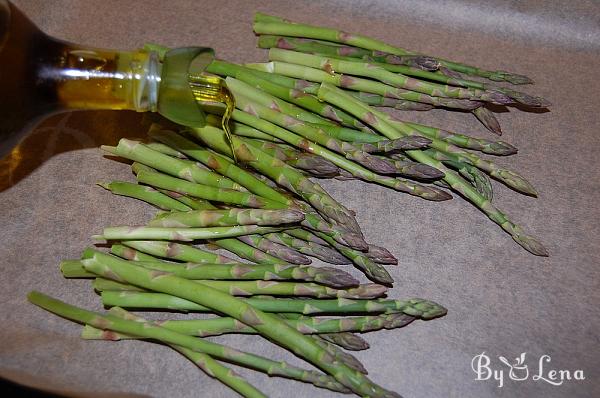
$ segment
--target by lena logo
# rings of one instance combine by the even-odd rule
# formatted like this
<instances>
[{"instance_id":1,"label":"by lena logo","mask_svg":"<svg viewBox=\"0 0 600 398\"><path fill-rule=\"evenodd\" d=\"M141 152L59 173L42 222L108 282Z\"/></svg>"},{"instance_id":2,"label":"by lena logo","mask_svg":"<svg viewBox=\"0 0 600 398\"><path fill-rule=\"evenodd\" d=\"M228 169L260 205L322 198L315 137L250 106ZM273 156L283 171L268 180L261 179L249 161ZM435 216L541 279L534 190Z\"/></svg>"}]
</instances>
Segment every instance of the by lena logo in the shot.
<instances>
[{"instance_id":1,"label":"by lena logo","mask_svg":"<svg viewBox=\"0 0 600 398\"><path fill-rule=\"evenodd\" d=\"M530 369L526 361L526 352L522 353L511 362L503 356L498 357L498 363L492 364L491 358L483 352L474 356L471 362L471 367L476 376L475 380L481 381L494 380L498 383L499 388L504 387L506 374L511 381L524 381L529 379L535 382L544 382L555 386L559 386L568 381L578 381L585 380L584 372L580 369L572 371L567 369L556 369L551 364L551 356L544 354L536 362L537 368L532 370L532 375L530 379Z\"/></svg>"}]
</instances>

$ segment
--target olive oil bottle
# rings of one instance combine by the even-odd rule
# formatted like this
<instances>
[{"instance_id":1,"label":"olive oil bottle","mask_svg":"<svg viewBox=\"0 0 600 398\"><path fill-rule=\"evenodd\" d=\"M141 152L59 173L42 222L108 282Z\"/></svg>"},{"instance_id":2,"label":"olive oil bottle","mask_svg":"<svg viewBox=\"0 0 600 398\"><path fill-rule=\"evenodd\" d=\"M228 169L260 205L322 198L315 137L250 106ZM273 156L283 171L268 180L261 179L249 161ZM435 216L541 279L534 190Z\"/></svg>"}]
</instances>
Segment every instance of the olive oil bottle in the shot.
<instances>
[{"instance_id":1,"label":"olive oil bottle","mask_svg":"<svg viewBox=\"0 0 600 398\"><path fill-rule=\"evenodd\" d=\"M204 116L199 106L198 101L227 102L231 108L230 96L222 80L213 76L204 77L201 73L206 65L212 60L212 49L193 47L171 50L160 60L157 52L142 50L127 52L90 48L58 40L43 33L18 9L6 0L0 0L0 158L6 155L27 133L35 124L48 115L68 110L83 109L102 109L146 111L158 112L177 123L195 127L203 124Z\"/></svg>"}]
</instances>

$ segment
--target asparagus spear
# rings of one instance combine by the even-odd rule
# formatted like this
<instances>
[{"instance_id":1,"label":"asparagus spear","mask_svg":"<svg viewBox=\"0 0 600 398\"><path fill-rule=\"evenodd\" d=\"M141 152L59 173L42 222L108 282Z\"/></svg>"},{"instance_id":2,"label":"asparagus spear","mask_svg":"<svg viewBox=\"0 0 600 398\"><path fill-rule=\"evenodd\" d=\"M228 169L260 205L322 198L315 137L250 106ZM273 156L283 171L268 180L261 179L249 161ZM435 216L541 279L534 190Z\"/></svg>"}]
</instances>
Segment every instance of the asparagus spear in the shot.
<instances>
[{"instance_id":1,"label":"asparagus spear","mask_svg":"<svg viewBox=\"0 0 600 398\"><path fill-rule=\"evenodd\" d=\"M382 264L386 264L397 265L398 261L396 257L390 252L386 248L372 244L369 244L368 250L365 254L372 260L377 263Z\"/></svg>"},{"instance_id":2,"label":"asparagus spear","mask_svg":"<svg viewBox=\"0 0 600 398\"><path fill-rule=\"evenodd\" d=\"M401 313L338 318L330 318L312 317L300 315L296 317L289 317L296 314L281 314L285 318L285 323L304 334L308 334L331 335L335 335L346 340L351 340L346 332L366 332L404 327L413 321L415 317ZM204 337L232 333L256 334L255 330L231 317L216 317L207 319L175 320L160 320L155 322L163 327L183 334Z\"/></svg>"},{"instance_id":3,"label":"asparagus spear","mask_svg":"<svg viewBox=\"0 0 600 398\"><path fill-rule=\"evenodd\" d=\"M341 168L348 168L349 165L341 166L340 161L336 162L329 156L324 156L318 148L328 149L342 155L348 160L352 161L374 172L385 174L392 171L386 165L364 151L360 150L352 144L332 138L320 130L300 120L251 102L242 92L233 88L236 98L236 107L241 110L236 112L235 120L242 121L248 123L257 128L261 127L267 133L271 133L275 124L296 134L296 140L286 139L280 134L273 135L297 147L323 157ZM311 146L309 142L313 142L320 146ZM252 119L240 111L255 117Z\"/></svg>"},{"instance_id":4,"label":"asparagus spear","mask_svg":"<svg viewBox=\"0 0 600 398\"><path fill-rule=\"evenodd\" d=\"M337 45L327 44L322 41L310 40L302 38L279 36L260 34L258 41L258 47L268 49L274 47L315 54L319 54L333 56L342 56L347 58L366 59L394 65L395 66L415 67L419 70L437 70L441 64L434 59L426 56L412 55L399 56L345 45Z\"/></svg>"},{"instance_id":5,"label":"asparagus spear","mask_svg":"<svg viewBox=\"0 0 600 398\"><path fill-rule=\"evenodd\" d=\"M229 295L194 282L165 273L154 272L125 261L114 258L98 252L90 259L83 260L84 268L101 276L131 283L149 289L161 291L168 294L175 294L184 299L189 299L198 305L209 305L212 310L229 315L252 327L265 337L270 339L288 349L332 375L336 380L356 393L378 397L392 397L398 394L389 392L378 386L362 375L343 364L337 363L330 354L314 343L312 339L306 337L284 323L279 318L261 311L246 303Z\"/></svg>"},{"instance_id":6,"label":"asparagus spear","mask_svg":"<svg viewBox=\"0 0 600 398\"><path fill-rule=\"evenodd\" d=\"M216 264L200 263L174 264L153 261L149 262L141 261L135 264L153 270L168 272L183 278L192 279L215 280L300 280L308 282L314 282L336 288L345 288L358 286L359 282L348 273L339 269L328 267L317 267L282 264L258 264L260 265L242 263L232 264ZM91 275L84 270L81 260L68 260L61 262L60 270L66 278L87 278Z\"/></svg>"},{"instance_id":7,"label":"asparagus spear","mask_svg":"<svg viewBox=\"0 0 600 398\"><path fill-rule=\"evenodd\" d=\"M319 213L330 219L335 221L353 231L359 231L360 229L352 213L326 193L318 184L314 183L297 171L284 163L253 147L244 143L240 138L233 136L232 141L239 160L246 163L275 181L279 184L300 196L313 206ZM222 131L209 126L194 130L195 135L209 146L225 151L227 147L223 146L224 141ZM239 111L234 111L234 114L239 114Z\"/></svg>"},{"instance_id":8,"label":"asparagus spear","mask_svg":"<svg viewBox=\"0 0 600 398\"><path fill-rule=\"evenodd\" d=\"M361 252L339 244L326 235L319 232L315 232L316 235L320 237L346 257L351 260L354 265L359 269L370 279L375 282L387 285L391 285L394 281L385 268L371 260L368 256Z\"/></svg>"},{"instance_id":9,"label":"asparagus spear","mask_svg":"<svg viewBox=\"0 0 600 398\"><path fill-rule=\"evenodd\" d=\"M284 245L279 244L269 240L262 236L252 234L254 235L247 235L240 238L243 242L275 257L279 258L288 263L295 264L306 265L311 264L312 260L297 251L290 248Z\"/></svg>"},{"instance_id":10,"label":"asparagus spear","mask_svg":"<svg viewBox=\"0 0 600 398\"><path fill-rule=\"evenodd\" d=\"M408 111L427 111L435 108L433 105L410 101L384 97L375 93L349 91L349 94L363 102L373 106L394 108L399 110Z\"/></svg>"},{"instance_id":11,"label":"asparagus spear","mask_svg":"<svg viewBox=\"0 0 600 398\"><path fill-rule=\"evenodd\" d=\"M140 170L137 174L136 177L139 182L154 186L154 187L166 189L208 200L256 208L277 209L282 209L288 207L282 203L246 192L229 189L218 188L194 183L166 175L161 173L144 170Z\"/></svg>"},{"instance_id":12,"label":"asparagus spear","mask_svg":"<svg viewBox=\"0 0 600 398\"><path fill-rule=\"evenodd\" d=\"M396 87L426 94L435 97L440 97L483 101L503 105L513 102L511 98L499 92L457 87L432 83L396 73L390 72L373 64L352 61L303 53L279 48L270 48L269 53L269 60L291 63L345 74L368 77Z\"/></svg>"},{"instance_id":13,"label":"asparagus spear","mask_svg":"<svg viewBox=\"0 0 600 398\"><path fill-rule=\"evenodd\" d=\"M217 379L245 397L252 397L261 398L266 396L250 384L242 377L232 370L222 365L207 354L194 351L188 348L173 344L168 344L170 347L179 352L195 364L208 375ZM82 329L81 338L88 340L95 340L116 341L128 339L142 339L135 336L110 330L104 330L86 324ZM108 311L110 314L124 318L124 313L128 314L127 317L131 317L131 313L119 308L115 307Z\"/></svg>"},{"instance_id":14,"label":"asparagus spear","mask_svg":"<svg viewBox=\"0 0 600 398\"><path fill-rule=\"evenodd\" d=\"M493 133L498 135L502 135L502 131L499 122L492 112L488 109L484 107L476 108L472 112L477 118L487 129Z\"/></svg>"},{"instance_id":15,"label":"asparagus spear","mask_svg":"<svg viewBox=\"0 0 600 398\"><path fill-rule=\"evenodd\" d=\"M381 41L367 37L327 28L295 23L287 23L283 21L275 22L261 22L256 20L253 26L255 34L266 34L308 38L322 40L354 46L375 51L380 51L399 56L410 55L419 55L406 50L389 45ZM441 59L436 59L440 64L451 70L466 74L484 77L491 80L498 81L507 81L514 84L527 84L533 82L528 77L503 71L490 71L467 65Z\"/></svg>"},{"instance_id":16,"label":"asparagus spear","mask_svg":"<svg viewBox=\"0 0 600 398\"><path fill-rule=\"evenodd\" d=\"M137 253L141 252L145 254L170 260L174 260L186 262L199 263L222 264L234 264L238 263L237 261L222 255L205 251L190 245L173 242L145 240L126 240L121 243L129 249L129 251L133 250ZM121 257L131 259L127 252L119 246L113 246L110 251ZM142 258L141 261L148 261Z\"/></svg>"},{"instance_id":17,"label":"asparagus spear","mask_svg":"<svg viewBox=\"0 0 600 398\"><path fill-rule=\"evenodd\" d=\"M242 242L235 239L229 239L225 238L211 241L216 245L228 250L242 258L258 263L279 264L282 260L269 255ZM171 191L165 191L169 196L177 198L180 201L184 201L188 206L197 209L217 209L208 202L196 200ZM151 191L149 195L147 190L135 188L139 186L135 184L131 184L135 189L136 197L152 204L155 199ZM223 261L230 262L235 261L223 256L217 255L210 253L202 252L210 256L209 262L218 263ZM169 210L177 210L181 209L177 203L162 201L161 203ZM121 194L133 195L130 189L127 189L127 192L120 190ZM188 260L186 261L201 262L198 260ZM157 245L159 242L155 242Z\"/></svg>"},{"instance_id":18,"label":"asparagus spear","mask_svg":"<svg viewBox=\"0 0 600 398\"><path fill-rule=\"evenodd\" d=\"M444 176L444 173L435 168L424 164L408 160L401 159L396 159L396 155L392 155L389 157L381 157L381 159L393 165L396 174L411 178L423 180L438 180Z\"/></svg>"},{"instance_id":19,"label":"asparagus spear","mask_svg":"<svg viewBox=\"0 0 600 398\"><path fill-rule=\"evenodd\" d=\"M220 237L233 237L257 233L268 233L282 230L282 228L272 227L262 227L254 225L246 225L242 226L201 228L175 228L157 227L135 226L124 226L108 227L104 228L102 235L98 235L94 236L95 239L118 240L161 240L192 241L198 239L217 239Z\"/></svg>"},{"instance_id":20,"label":"asparagus spear","mask_svg":"<svg viewBox=\"0 0 600 398\"><path fill-rule=\"evenodd\" d=\"M210 240L209 242L214 244L235 254L240 257L259 264L277 264L282 263L282 259L272 256L237 239L229 239L225 238L223 239ZM216 207L206 201L200 201L196 200L194 208L205 210L216 210ZM210 256L215 256L212 252ZM293 210L284 210L288 212ZM224 256L216 256L220 258ZM192 260L187 260L194 262L193 258ZM211 261L215 263L219 261Z\"/></svg>"},{"instance_id":21,"label":"asparagus spear","mask_svg":"<svg viewBox=\"0 0 600 398\"><path fill-rule=\"evenodd\" d=\"M345 112L337 108L330 105L319 102L317 98L293 87L281 86L255 74L256 70L247 68L229 76L244 82L249 85L259 88L262 91L252 91L250 94L253 100L263 105L278 109L285 113L291 114L302 120L309 122L334 125L339 123L345 126L362 129L366 126L364 124ZM313 112L308 112L303 109L307 109ZM273 76L278 74L269 73Z\"/></svg>"},{"instance_id":22,"label":"asparagus spear","mask_svg":"<svg viewBox=\"0 0 600 398\"><path fill-rule=\"evenodd\" d=\"M472 137L467 135L451 132L442 129L411 122L402 121L407 125L417 130L426 137L443 140L459 147L480 151L488 154L505 156L517 153L517 148L503 141L495 141L479 138ZM393 121L391 117L386 120Z\"/></svg>"},{"instance_id":23,"label":"asparagus spear","mask_svg":"<svg viewBox=\"0 0 600 398\"><path fill-rule=\"evenodd\" d=\"M368 372L362 363L354 356L342 350L336 345L326 340L322 339L318 335L311 336L315 343L325 350L331 355L338 361L359 372L366 375Z\"/></svg>"},{"instance_id":24,"label":"asparagus spear","mask_svg":"<svg viewBox=\"0 0 600 398\"><path fill-rule=\"evenodd\" d=\"M319 156L304 152L298 151L292 148L295 154L285 153L280 145L270 142L260 142L256 140L246 139L245 142L261 150L269 155L285 162L289 165L296 168L312 174L316 176L321 176L321 178L333 177L339 174L339 168L329 161Z\"/></svg>"},{"instance_id":25,"label":"asparagus spear","mask_svg":"<svg viewBox=\"0 0 600 398\"><path fill-rule=\"evenodd\" d=\"M167 260L163 260L153 256L123 245L119 244L112 244L110 250L110 252L115 255L124 259L133 261L162 262L168 262ZM86 252L84 250L84 255Z\"/></svg>"},{"instance_id":26,"label":"asparagus spear","mask_svg":"<svg viewBox=\"0 0 600 398\"><path fill-rule=\"evenodd\" d=\"M320 259L321 260L330 264L343 265L351 263L348 259L330 247L321 245L313 242L309 242L304 240L295 238L287 234L281 232L277 233L266 234L264 237L272 241L292 248L303 254Z\"/></svg>"},{"instance_id":27,"label":"asparagus spear","mask_svg":"<svg viewBox=\"0 0 600 398\"><path fill-rule=\"evenodd\" d=\"M445 173L444 179L451 187L459 192L485 213L491 220L495 222L504 230L510 234L517 243L534 255L544 256L548 255L547 249L534 238L526 234L519 226L515 224L502 212L493 205L466 182L436 160L419 151L406 151L414 159L437 168ZM393 126L388 123L374 110L342 92L333 86L323 83L319 92L319 97L326 101L342 106L351 113L365 121L389 138L395 138L410 134L410 129L404 129L401 124ZM436 143L434 139L432 146Z\"/></svg>"},{"instance_id":28,"label":"asparagus spear","mask_svg":"<svg viewBox=\"0 0 600 398\"><path fill-rule=\"evenodd\" d=\"M330 299L267 299L266 298L239 298L244 302L262 311L272 313L294 313L307 315L322 314L340 314L351 313L356 314L403 313L424 319L431 319L445 314L446 310L438 304L423 299L397 300L376 299L372 300L354 300L342 298ZM101 295L103 304L107 306L118 306L122 307L156 309L166 308L171 310L188 311L211 312L211 308L191 301L167 294L129 291L104 291Z\"/></svg>"},{"instance_id":29,"label":"asparagus spear","mask_svg":"<svg viewBox=\"0 0 600 398\"><path fill-rule=\"evenodd\" d=\"M192 163L166 155L151 149L143 144L139 142L122 138L116 147L102 145L101 149L115 155L139 162L143 164L164 172L186 180L217 188L223 188L235 190L240 189L239 185L227 178L200 167Z\"/></svg>"},{"instance_id":30,"label":"asparagus spear","mask_svg":"<svg viewBox=\"0 0 600 398\"><path fill-rule=\"evenodd\" d=\"M309 371L294 367L286 363L276 362L256 355L243 352L215 343L178 333L161 327L149 322L141 322L137 320L131 320L110 314L101 314L76 307L52 298L39 292L33 291L27 295L30 302L50 312L79 323L88 324L97 328L110 330L138 337L154 339L170 344L174 344L180 346L221 359L264 372L270 375L286 377L310 383L320 387L328 388L334 391L347 392L346 388L332 378L317 372Z\"/></svg>"},{"instance_id":31,"label":"asparagus spear","mask_svg":"<svg viewBox=\"0 0 600 398\"><path fill-rule=\"evenodd\" d=\"M152 130L149 133L152 138L164 143L175 148L206 165L217 172L235 181L256 195L285 204L289 207L293 206L292 201L256 178L246 171L236 165L223 156L210 151L187 139L173 132L164 130Z\"/></svg>"},{"instance_id":32,"label":"asparagus spear","mask_svg":"<svg viewBox=\"0 0 600 398\"><path fill-rule=\"evenodd\" d=\"M372 93L391 98L405 100L438 106L466 110L471 110L476 108L482 106L482 102L463 99L457 99L431 96L426 94L394 87L380 82L327 71L295 64L280 62L270 62L265 64L246 64L246 66L252 69L291 77L299 79L304 79L315 82L330 83L340 87L362 92Z\"/></svg>"},{"instance_id":33,"label":"asparagus spear","mask_svg":"<svg viewBox=\"0 0 600 398\"><path fill-rule=\"evenodd\" d=\"M337 361L345 364L351 368L363 374L368 374L363 365L352 355L344 352L335 345L315 336L311 336L315 342L334 357ZM131 339L137 339L138 337L122 333L101 330L85 324L81 335L83 339L106 340L113 341ZM140 321L145 321L143 318L136 316L118 307L113 307L109 312L125 319ZM200 354L179 346L170 345L176 349L181 348L195 354ZM253 329L246 326L249 330L254 331Z\"/></svg>"},{"instance_id":34,"label":"asparagus spear","mask_svg":"<svg viewBox=\"0 0 600 398\"><path fill-rule=\"evenodd\" d=\"M172 210L185 211L190 210L190 207L178 201L167 196L151 187L136 184L122 181L114 181L109 183L98 183L98 185L108 190L117 195L127 196L145 201L163 210Z\"/></svg>"},{"instance_id":35,"label":"asparagus spear","mask_svg":"<svg viewBox=\"0 0 600 398\"><path fill-rule=\"evenodd\" d=\"M167 145L157 142L151 141L153 142L148 142L144 144L147 147L163 154L167 155L181 159L188 159L186 155L178 151ZM156 128L154 124L149 128L151 129Z\"/></svg>"},{"instance_id":36,"label":"asparagus spear","mask_svg":"<svg viewBox=\"0 0 600 398\"><path fill-rule=\"evenodd\" d=\"M257 111L263 117L267 116L271 120L278 123L280 127L268 121L238 110L233 112L233 118L261 129L299 148L304 148L329 160L358 178L383 185L391 188L430 200L438 201L450 199L449 195L443 191L425 186L403 179L381 176L349 160L338 155L331 151L316 144L312 144L305 138L281 127L289 127L296 132L301 132L312 139L319 135L324 135L317 129L289 116L280 114L276 111L271 112L266 108L255 105L249 105L249 111ZM238 102L244 103L243 97L235 93ZM390 169L390 172L395 172L395 169ZM355 160L354 156L349 159ZM340 148L340 152L344 151Z\"/></svg>"},{"instance_id":37,"label":"asparagus spear","mask_svg":"<svg viewBox=\"0 0 600 398\"><path fill-rule=\"evenodd\" d=\"M174 227L207 227L220 226L253 225L266 226L275 225L297 223L304 219L303 213L297 210L270 210L250 209L232 208L224 210L201 210L181 212L165 213L151 221L148 225L151 226Z\"/></svg>"},{"instance_id":38,"label":"asparagus spear","mask_svg":"<svg viewBox=\"0 0 600 398\"><path fill-rule=\"evenodd\" d=\"M346 289L337 289L309 282L256 281L233 281L211 280L194 280L196 282L220 291L228 293L233 296L254 296L259 295L282 296L294 296L303 297L326 298L370 299L379 297L388 290L385 286L374 284L364 284L354 288ZM136 286L97 277L93 283L93 287L97 292L110 291L147 291Z\"/></svg>"},{"instance_id":39,"label":"asparagus spear","mask_svg":"<svg viewBox=\"0 0 600 398\"><path fill-rule=\"evenodd\" d=\"M345 333L341 333L319 334L318 337L333 344L337 345L348 350L355 351L365 350L369 348L369 345L367 341L358 335L351 333L347 332Z\"/></svg>"},{"instance_id":40,"label":"asparagus spear","mask_svg":"<svg viewBox=\"0 0 600 398\"><path fill-rule=\"evenodd\" d=\"M409 65L414 58L405 59L394 55L377 53L375 54L371 51L349 46L338 46L310 40L279 36L261 35L258 42L260 48L270 48L274 47L332 57L358 62L365 61L392 72L413 76L426 80L444 83L448 85L485 90L491 90L503 93L521 104L534 107L546 107L551 104L543 98L529 95L507 88L488 83L464 79L458 74L442 66L438 72L433 72L428 68L418 67L424 65ZM440 64L435 62L430 66L436 66Z\"/></svg>"}]
</instances>

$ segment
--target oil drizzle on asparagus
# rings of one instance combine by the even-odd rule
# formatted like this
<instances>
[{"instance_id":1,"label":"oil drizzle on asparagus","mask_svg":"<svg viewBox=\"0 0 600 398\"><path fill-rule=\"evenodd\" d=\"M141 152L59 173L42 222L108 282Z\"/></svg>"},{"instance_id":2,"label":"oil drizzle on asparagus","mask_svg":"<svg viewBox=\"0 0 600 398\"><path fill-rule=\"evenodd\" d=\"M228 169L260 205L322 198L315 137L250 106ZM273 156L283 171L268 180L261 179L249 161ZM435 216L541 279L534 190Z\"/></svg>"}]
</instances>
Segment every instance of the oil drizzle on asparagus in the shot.
<instances>
[{"instance_id":1,"label":"oil drizzle on asparagus","mask_svg":"<svg viewBox=\"0 0 600 398\"><path fill-rule=\"evenodd\" d=\"M217 76L205 75L189 75L189 83L195 98L196 102L212 102L223 103L226 108L222 118L221 123L230 147L234 161L238 161L233 147L233 143L229 123L233 111L235 107L235 100L232 94L228 88L224 80Z\"/></svg>"}]
</instances>

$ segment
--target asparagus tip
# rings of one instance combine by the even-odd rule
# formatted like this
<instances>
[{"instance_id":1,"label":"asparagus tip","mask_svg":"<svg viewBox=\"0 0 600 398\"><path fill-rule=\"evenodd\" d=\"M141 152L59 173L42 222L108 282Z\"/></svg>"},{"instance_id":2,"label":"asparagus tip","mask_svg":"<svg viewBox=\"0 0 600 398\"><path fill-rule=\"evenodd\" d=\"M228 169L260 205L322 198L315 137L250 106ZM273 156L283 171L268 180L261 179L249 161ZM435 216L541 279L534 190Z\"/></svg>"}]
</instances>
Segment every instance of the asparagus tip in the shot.
<instances>
[{"instance_id":1,"label":"asparagus tip","mask_svg":"<svg viewBox=\"0 0 600 398\"><path fill-rule=\"evenodd\" d=\"M347 272L331 267L321 267L317 269L318 273L315 277L315 281L324 284L334 287L352 287L359 286L359 281Z\"/></svg>"},{"instance_id":2,"label":"asparagus tip","mask_svg":"<svg viewBox=\"0 0 600 398\"><path fill-rule=\"evenodd\" d=\"M540 242L534 238L528 235L520 234L522 235L513 236L513 239L526 250L534 255L544 257L548 257L549 253L546 247Z\"/></svg>"}]
</instances>

